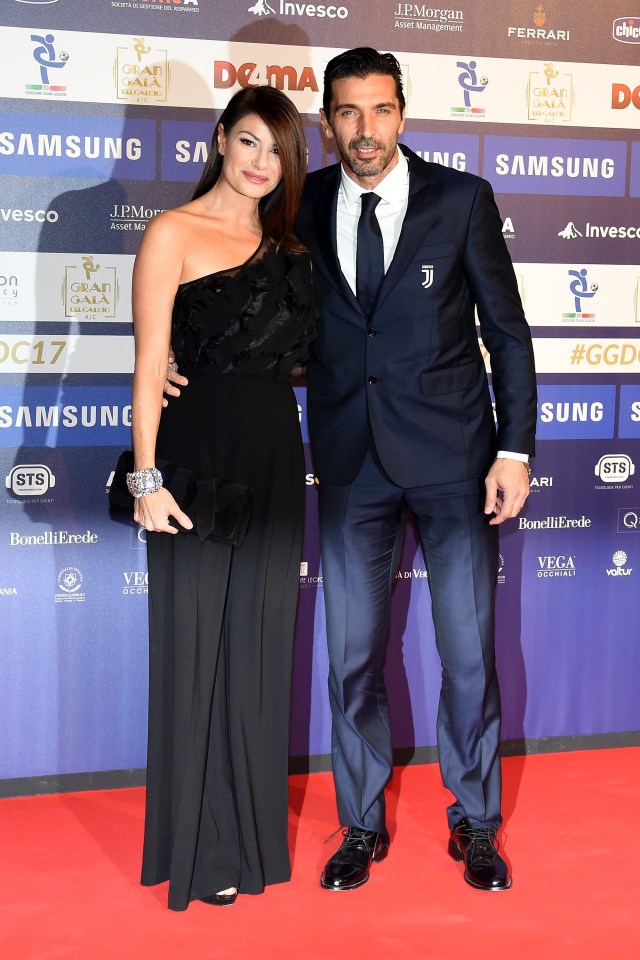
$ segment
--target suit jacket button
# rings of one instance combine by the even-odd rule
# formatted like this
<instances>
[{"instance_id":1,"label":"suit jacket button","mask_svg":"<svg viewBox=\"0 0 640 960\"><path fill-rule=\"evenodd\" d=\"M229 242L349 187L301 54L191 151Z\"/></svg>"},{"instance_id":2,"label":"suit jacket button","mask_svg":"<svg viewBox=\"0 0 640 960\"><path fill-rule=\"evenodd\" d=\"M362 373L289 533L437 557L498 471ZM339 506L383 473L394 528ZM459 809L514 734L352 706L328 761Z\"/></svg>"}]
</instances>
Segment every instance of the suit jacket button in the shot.
<instances>
[{"instance_id":1,"label":"suit jacket button","mask_svg":"<svg viewBox=\"0 0 640 960\"><path fill-rule=\"evenodd\" d=\"M367 331L369 337L375 337L377 334L377 330L373 328L371 328Z\"/></svg>"},{"instance_id":2,"label":"suit jacket button","mask_svg":"<svg viewBox=\"0 0 640 960\"><path fill-rule=\"evenodd\" d=\"M376 384L377 382L377 377L373 376L369 376L368 379L368 383L371 384Z\"/></svg>"}]
</instances>

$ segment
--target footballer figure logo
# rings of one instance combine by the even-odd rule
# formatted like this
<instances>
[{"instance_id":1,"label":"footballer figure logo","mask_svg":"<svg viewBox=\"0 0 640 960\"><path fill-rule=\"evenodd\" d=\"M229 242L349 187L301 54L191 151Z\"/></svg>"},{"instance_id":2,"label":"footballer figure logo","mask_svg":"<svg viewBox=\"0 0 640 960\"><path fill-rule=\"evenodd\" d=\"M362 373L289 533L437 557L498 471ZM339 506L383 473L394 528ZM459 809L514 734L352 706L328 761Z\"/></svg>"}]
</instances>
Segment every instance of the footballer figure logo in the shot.
<instances>
[{"instance_id":1,"label":"footballer figure logo","mask_svg":"<svg viewBox=\"0 0 640 960\"><path fill-rule=\"evenodd\" d=\"M33 56L40 69L41 81L43 86L50 86L49 74L48 71L52 69L60 69L64 67L70 56L62 50L57 60L54 45L55 38L53 34L47 34L43 36L35 34L30 37L32 42L39 44L33 51Z\"/></svg>"}]
</instances>

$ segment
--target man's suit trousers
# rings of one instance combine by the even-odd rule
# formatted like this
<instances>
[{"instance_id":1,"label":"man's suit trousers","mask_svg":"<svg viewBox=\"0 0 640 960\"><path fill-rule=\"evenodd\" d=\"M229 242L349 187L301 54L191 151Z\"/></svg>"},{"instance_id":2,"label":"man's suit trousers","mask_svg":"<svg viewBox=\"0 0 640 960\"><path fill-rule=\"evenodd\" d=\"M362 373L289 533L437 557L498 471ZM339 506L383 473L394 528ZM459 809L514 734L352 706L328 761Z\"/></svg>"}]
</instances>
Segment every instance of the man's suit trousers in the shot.
<instances>
[{"instance_id":1,"label":"man's suit trousers","mask_svg":"<svg viewBox=\"0 0 640 960\"><path fill-rule=\"evenodd\" d=\"M382 673L388 633L390 598L403 540L406 508L414 513L428 574L437 647L442 665L442 683L437 722L437 739L442 780L455 799L447 811L450 828L466 817L478 825L500 826L501 775L499 757L500 703L494 656L494 605L498 558L498 533L483 514L484 485L481 481L403 489L390 482L373 451L369 451L355 480L345 487L320 483L320 525L330 667L329 688L332 716L332 756L340 823L376 831L386 836L384 789L392 774L392 749L387 694Z\"/></svg>"}]
</instances>

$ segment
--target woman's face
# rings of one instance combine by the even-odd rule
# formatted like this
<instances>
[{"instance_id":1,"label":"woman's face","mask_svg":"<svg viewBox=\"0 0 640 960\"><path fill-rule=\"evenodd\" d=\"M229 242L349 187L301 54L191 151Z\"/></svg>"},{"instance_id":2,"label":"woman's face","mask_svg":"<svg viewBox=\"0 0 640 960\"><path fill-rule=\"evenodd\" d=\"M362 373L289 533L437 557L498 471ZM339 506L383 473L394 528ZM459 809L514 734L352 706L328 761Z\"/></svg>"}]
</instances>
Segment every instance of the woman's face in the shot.
<instances>
[{"instance_id":1,"label":"woman's face","mask_svg":"<svg viewBox=\"0 0 640 960\"><path fill-rule=\"evenodd\" d=\"M277 146L268 127L260 117L255 114L249 114L243 118L228 132L220 125L218 132L218 142L219 152L223 156L222 177L236 192L253 199L260 199L274 190L281 179L281 166Z\"/></svg>"}]
</instances>

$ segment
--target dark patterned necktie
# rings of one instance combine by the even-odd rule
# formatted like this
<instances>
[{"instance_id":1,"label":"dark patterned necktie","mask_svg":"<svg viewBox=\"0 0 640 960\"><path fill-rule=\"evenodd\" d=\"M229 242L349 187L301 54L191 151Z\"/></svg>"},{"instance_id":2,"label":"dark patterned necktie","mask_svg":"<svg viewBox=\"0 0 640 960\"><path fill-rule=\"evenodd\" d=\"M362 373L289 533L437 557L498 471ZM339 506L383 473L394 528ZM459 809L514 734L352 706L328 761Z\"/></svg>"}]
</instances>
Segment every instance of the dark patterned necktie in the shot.
<instances>
[{"instance_id":1,"label":"dark patterned necktie","mask_svg":"<svg viewBox=\"0 0 640 960\"><path fill-rule=\"evenodd\" d=\"M356 278L356 294L360 305L365 313L369 314L374 303L379 285L384 275L384 250L381 230L375 211L377 205L381 198L373 192L362 193L361 199L362 205L357 231Z\"/></svg>"}]
</instances>

